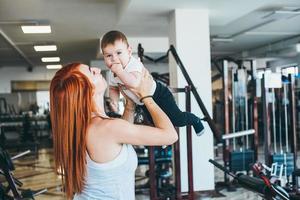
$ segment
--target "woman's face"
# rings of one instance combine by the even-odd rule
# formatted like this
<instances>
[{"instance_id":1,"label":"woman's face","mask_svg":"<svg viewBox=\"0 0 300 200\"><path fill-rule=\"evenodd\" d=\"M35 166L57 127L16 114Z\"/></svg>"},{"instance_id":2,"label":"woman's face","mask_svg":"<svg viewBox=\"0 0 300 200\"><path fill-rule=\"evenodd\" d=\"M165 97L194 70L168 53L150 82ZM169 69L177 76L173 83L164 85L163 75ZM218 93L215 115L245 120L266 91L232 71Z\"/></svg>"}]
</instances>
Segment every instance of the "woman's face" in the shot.
<instances>
[{"instance_id":1,"label":"woman's face","mask_svg":"<svg viewBox=\"0 0 300 200\"><path fill-rule=\"evenodd\" d=\"M81 72L87 76L92 84L94 85L95 89L95 93L102 93L106 90L107 86L107 82L106 81L103 77L99 68L93 68L82 64L81 66L80 64L79 71Z\"/></svg>"}]
</instances>

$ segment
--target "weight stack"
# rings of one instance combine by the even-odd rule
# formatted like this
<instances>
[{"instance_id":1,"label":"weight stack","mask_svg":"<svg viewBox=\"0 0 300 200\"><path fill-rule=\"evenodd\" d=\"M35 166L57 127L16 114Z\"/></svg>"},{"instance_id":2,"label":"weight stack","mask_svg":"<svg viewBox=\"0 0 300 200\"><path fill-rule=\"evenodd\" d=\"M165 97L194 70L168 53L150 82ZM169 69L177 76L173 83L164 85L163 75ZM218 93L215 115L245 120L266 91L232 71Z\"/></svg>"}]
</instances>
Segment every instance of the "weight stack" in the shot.
<instances>
[{"instance_id":1,"label":"weight stack","mask_svg":"<svg viewBox=\"0 0 300 200\"><path fill-rule=\"evenodd\" d=\"M241 171L250 171L251 167L252 164L255 163L255 159L254 152L253 150L245 150L241 151L234 151L229 153L229 167L230 171L234 172Z\"/></svg>"},{"instance_id":2,"label":"weight stack","mask_svg":"<svg viewBox=\"0 0 300 200\"><path fill-rule=\"evenodd\" d=\"M294 154L292 153L285 153L283 154L275 154L271 155L271 159L272 163L277 163L279 166L286 163L287 175L288 176L292 175L292 174L294 170ZM279 174L280 167L278 167L277 170L276 174Z\"/></svg>"}]
</instances>

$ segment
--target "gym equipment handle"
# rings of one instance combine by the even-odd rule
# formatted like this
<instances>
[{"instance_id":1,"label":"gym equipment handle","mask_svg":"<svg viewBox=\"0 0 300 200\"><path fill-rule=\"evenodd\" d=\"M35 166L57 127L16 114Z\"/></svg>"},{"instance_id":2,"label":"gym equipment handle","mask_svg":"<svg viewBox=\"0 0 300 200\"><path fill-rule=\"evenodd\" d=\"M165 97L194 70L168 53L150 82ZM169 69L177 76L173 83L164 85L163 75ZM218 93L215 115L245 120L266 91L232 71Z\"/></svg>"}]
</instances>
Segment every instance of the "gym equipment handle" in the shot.
<instances>
[{"instance_id":1,"label":"gym equipment handle","mask_svg":"<svg viewBox=\"0 0 300 200\"><path fill-rule=\"evenodd\" d=\"M211 159L209 159L209 162L213 164L215 166L220 169L234 178L236 178L236 176L223 166L215 161Z\"/></svg>"},{"instance_id":2,"label":"gym equipment handle","mask_svg":"<svg viewBox=\"0 0 300 200\"><path fill-rule=\"evenodd\" d=\"M233 138L240 137L253 134L255 133L255 130L253 129L248 129L250 130L236 132L223 135L222 138L223 140L227 140Z\"/></svg>"},{"instance_id":3,"label":"gym equipment handle","mask_svg":"<svg viewBox=\"0 0 300 200\"><path fill-rule=\"evenodd\" d=\"M28 150L24 152L23 152L12 157L11 156L11 160L14 160L27 154L31 152L32 151Z\"/></svg>"}]
</instances>

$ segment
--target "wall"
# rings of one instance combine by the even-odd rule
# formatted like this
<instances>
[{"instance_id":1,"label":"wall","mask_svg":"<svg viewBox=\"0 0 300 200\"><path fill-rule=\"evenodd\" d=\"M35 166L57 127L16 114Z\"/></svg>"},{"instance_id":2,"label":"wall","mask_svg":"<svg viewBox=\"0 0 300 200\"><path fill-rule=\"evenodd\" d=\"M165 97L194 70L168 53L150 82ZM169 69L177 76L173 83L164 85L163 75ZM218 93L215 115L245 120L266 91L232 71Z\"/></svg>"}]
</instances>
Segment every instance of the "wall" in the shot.
<instances>
[{"instance_id":1,"label":"wall","mask_svg":"<svg viewBox=\"0 0 300 200\"><path fill-rule=\"evenodd\" d=\"M55 72L55 70L49 70L44 67L35 67L32 72L28 72L26 67L1 67L0 70L0 93L11 93L11 81L14 80L51 80Z\"/></svg>"}]
</instances>

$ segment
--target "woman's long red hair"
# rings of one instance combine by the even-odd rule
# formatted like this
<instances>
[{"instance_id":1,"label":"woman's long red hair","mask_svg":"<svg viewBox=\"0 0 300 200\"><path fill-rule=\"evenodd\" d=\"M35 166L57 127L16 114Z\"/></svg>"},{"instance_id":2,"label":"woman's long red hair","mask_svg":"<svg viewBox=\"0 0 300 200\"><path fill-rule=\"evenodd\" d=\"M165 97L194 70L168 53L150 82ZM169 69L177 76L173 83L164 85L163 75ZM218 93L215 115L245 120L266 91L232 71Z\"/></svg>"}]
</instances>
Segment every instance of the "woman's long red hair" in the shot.
<instances>
[{"instance_id":1,"label":"woman's long red hair","mask_svg":"<svg viewBox=\"0 0 300 200\"><path fill-rule=\"evenodd\" d=\"M93 97L93 87L88 78L83 74L79 70L80 63L73 63L65 66L57 72L51 82L50 89L50 111L53 135L54 157L56 170L62 172L63 176L63 183L65 192L68 199L72 198L75 193L79 193L83 190L86 172L86 137L87 129L91 119L91 115L94 109Z\"/></svg>"}]
</instances>

